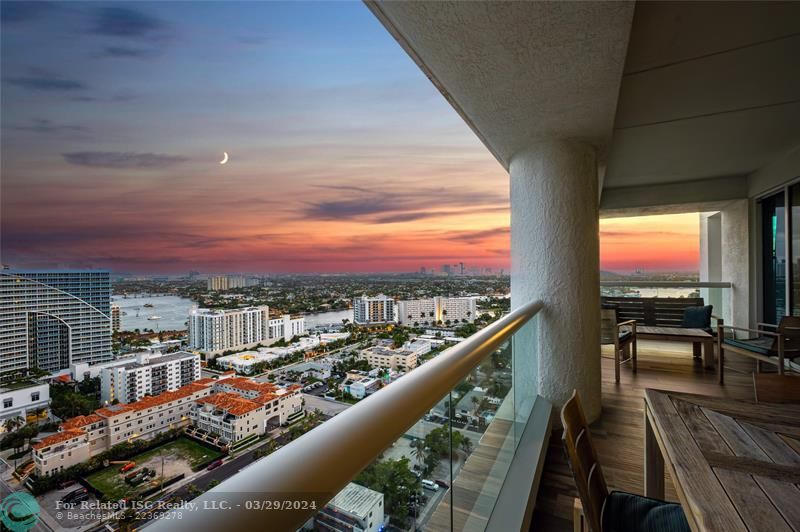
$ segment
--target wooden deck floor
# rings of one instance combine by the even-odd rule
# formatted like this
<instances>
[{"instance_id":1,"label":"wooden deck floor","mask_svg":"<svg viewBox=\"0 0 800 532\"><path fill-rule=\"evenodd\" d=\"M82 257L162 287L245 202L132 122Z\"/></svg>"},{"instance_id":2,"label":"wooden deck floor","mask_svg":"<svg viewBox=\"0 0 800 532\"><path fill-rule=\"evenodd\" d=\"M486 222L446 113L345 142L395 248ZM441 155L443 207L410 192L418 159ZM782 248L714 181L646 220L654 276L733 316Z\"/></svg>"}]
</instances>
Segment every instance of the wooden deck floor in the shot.
<instances>
[{"instance_id":1,"label":"wooden deck floor","mask_svg":"<svg viewBox=\"0 0 800 532\"><path fill-rule=\"evenodd\" d=\"M638 373L633 375L629 367L623 366L621 372L621 382L618 386L614 381L613 361L607 358L612 354L604 350L602 392L602 417L591 426L592 434L609 488L643 494L643 445L644 437L643 414L643 390L653 388L749 400L753 399L752 373L755 364L741 357L730 356L726 361L725 386L717 385L715 372L703 369L701 363L692 359L691 344L640 341ZM537 501L537 507L532 529L538 531L572 531L572 503L577 494L562 448L560 431L553 431ZM677 500L671 480L666 478L666 499Z\"/></svg>"}]
</instances>

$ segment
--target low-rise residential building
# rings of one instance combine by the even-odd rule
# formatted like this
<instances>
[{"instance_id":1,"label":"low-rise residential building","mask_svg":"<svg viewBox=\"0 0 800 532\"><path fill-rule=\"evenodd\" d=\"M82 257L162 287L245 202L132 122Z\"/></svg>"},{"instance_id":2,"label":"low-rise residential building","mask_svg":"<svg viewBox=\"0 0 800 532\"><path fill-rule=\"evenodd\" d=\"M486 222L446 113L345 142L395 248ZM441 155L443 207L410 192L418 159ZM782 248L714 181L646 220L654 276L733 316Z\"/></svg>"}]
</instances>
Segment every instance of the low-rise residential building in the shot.
<instances>
[{"instance_id":1,"label":"low-rise residential building","mask_svg":"<svg viewBox=\"0 0 800 532\"><path fill-rule=\"evenodd\" d=\"M239 373L248 375L253 373L257 364L270 362L290 355L294 353L307 351L319 346L321 341L314 335L313 337L304 337L293 343L285 347L276 347L260 348L254 351L246 351L229 355L220 356L215 359L218 366L227 370L233 370Z\"/></svg>"},{"instance_id":2,"label":"low-rise residential building","mask_svg":"<svg viewBox=\"0 0 800 532\"><path fill-rule=\"evenodd\" d=\"M245 377L231 377L219 380L214 383L215 392L228 392L237 394L245 398L266 406L265 413L265 423L273 425L284 425L293 421L302 416L303 408L301 389L300 385L294 385L284 388L268 383L262 383Z\"/></svg>"},{"instance_id":3,"label":"low-rise residential building","mask_svg":"<svg viewBox=\"0 0 800 532\"><path fill-rule=\"evenodd\" d=\"M5 431L5 422L12 418L20 418L26 423L46 419L49 413L49 386L35 381L23 381L0 386L0 433Z\"/></svg>"},{"instance_id":4,"label":"low-rise residential building","mask_svg":"<svg viewBox=\"0 0 800 532\"><path fill-rule=\"evenodd\" d=\"M415 339L405 342L402 347L402 350L406 351L410 351L417 354L419 356L428 353L432 350L432 343L425 339L415 338Z\"/></svg>"},{"instance_id":5,"label":"low-rise residential building","mask_svg":"<svg viewBox=\"0 0 800 532\"><path fill-rule=\"evenodd\" d=\"M376 532L383 530L385 525L384 498L382 493L351 482L332 499L314 518L314 529L318 531L333 532L351 532L355 531Z\"/></svg>"},{"instance_id":6,"label":"low-rise residential building","mask_svg":"<svg viewBox=\"0 0 800 532\"><path fill-rule=\"evenodd\" d=\"M103 368L100 373L101 385L101 400L105 403L130 403L139 400L148 395L158 395L167 391L173 391L199 379L201 374L200 356L196 354L185 352L180 352L163 355L159 355L142 352L137 355L135 359L126 363Z\"/></svg>"},{"instance_id":7,"label":"low-rise residential building","mask_svg":"<svg viewBox=\"0 0 800 532\"><path fill-rule=\"evenodd\" d=\"M203 379L176 390L163 393L156 397L146 397L134 403L112 405L98 409L93 414L70 419L61 424L60 431L31 445L37 475L46 476L70 467L123 442L139 439L150 439L166 431L186 427L190 422L190 413L197 400L213 393L212 379Z\"/></svg>"},{"instance_id":8,"label":"low-rise residential building","mask_svg":"<svg viewBox=\"0 0 800 532\"><path fill-rule=\"evenodd\" d=\"M381 385L381 379L377 377L366 375L355 375L349 372L347 377L339 386L342 392L346 393L357 399L361 399L379 390Z\"/></svg>"},{"instance_id":9,"label":"low-rise residential building","mask_svg":"<svg viewBox=\"0 0 800 532\"><path fill-rule=\"evenodd\" d=\"M379 346L374 346L363 350L359 353L359 359L366 360L371 366L381 368L386 368L398 371L409 371L417 367L418 363L418 353L401 349L395 349ZM430 345L428 351L430 350Z\"/></svg>"},{"instance_id":10,"label":"low-rise residential building","mask_svg":"<svg viewBox=\"0 0 800 532\"><path fill-rule=\"evenodd\" d=\"M298 374L302 378L312 377L321 380L325 380L331 377L332 369L331 364L316 360L312 360L291 366L291 371Z\"/></svg>"},{"instance_id":11,"label":"low-rise residential building","mask_svg":"<svg viewBox=\"0 0 800 532\"><path fill-rule=\"evenodd\" d=\"M47 476L72 466L124 442L140 439L150 439L169 430L185 428L195 424L204 431L214 434L224 443L240 441L249 435L263 435L270 426L289 423L303 416L303 403L299 385L284 388L246 378L224 375L217 378L203 378L173 391L165 392L157 396L148 396L129 404L114 404L96 410L93 414L72 418L62 423L58 432L32 444L33 456L37 474Z\"/></svg>"},{"instance_id":12,"label":"low-rise residential building","mask_svg":"<svg viewBox=\"0 0 800 532\"><path fill-rule=\"evenodd\" d=\"M365 296L358 297L353 300L354 321L357 324L380 324L391 323L395 321L395 303L393 298L382 294L372 297Z\"/></svg>"},{"instance_id":13,"label":"low-rise residential building","mask_svg":"<svg viewBox=\"0 0 800 532\"><path fill-rule=\"evenodd\" d=\"M266 423L265 404L244 398L237 394L226 392L219 392L197 401L197 405L191 412L192 425L196 428L219 437L222 443L234 443L250 437L264 434Z\"/></svg>"}]
</instances>

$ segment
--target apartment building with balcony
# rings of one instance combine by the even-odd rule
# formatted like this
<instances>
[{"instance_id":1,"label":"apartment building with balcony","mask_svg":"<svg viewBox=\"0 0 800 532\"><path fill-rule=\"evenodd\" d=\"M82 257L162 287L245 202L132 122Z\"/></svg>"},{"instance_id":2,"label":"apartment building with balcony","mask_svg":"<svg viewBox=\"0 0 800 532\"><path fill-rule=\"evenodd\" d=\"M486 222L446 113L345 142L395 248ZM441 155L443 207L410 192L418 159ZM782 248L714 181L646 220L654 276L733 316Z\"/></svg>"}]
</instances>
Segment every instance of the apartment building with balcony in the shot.
<instances>
[{"instance_id":1,"label":"apartment building with balcony","mask_svg":"<svg viewBox=\"0 0 800 532\"><path fill-rule=\"evenodd\" d=\"M52 270L0 270L0 376L16 371L37 368L52 372L67 368L73 363L100 363L111 359L111 293L109 271Z\"/></svg>"},{"instance_id":2,"label":"apartment building with balcony","mask_svg":"<svg viewBox=\"0 0 800 532\"><path fill-rule=\"evenodd\" d=\"M255 347L259 345L269 345L280 339L287 341L294 337L305 333L304 317L285 315L270 319L269 306L263 306L229 310L194 309L190 312L188 323L189 347L200 351L208 355L217 355L227 351L236 351Z\"/></svg>"},{"instance_id":3,"label":"apartment building with balcony","mask_svg":"<svg viewBox=\"0 0 800 532\"><path fill-rule=\"evenodd\" d=\"M382 294L372 297L364 296L354 298L353 303L354 322L361 325L376 324L385 324L395 322L395 302L393 298Z\"/></svg>"},{"instance_id":4,"label":"apartment building with balcony","mask_svg":"<svg viewBox=\"0 0 800 532\"><path fill-rule=\"evenodd\" d=\"M196 353L180 352L162 355L152 354L143 352L136 355L136 360L120 365L103 368L100 373L101 385L101 401L108 403L118 402L123 404L137 401L148 395L155 396L168 391L173 391L199 379L201 375L200 358Z\"/></svg>"},{"instance_id":5,"label":"apartment building with balcony","mask_svg":"<svg viewBox=\"0 0 800 532\"><path fill-rule=\"evenodd\" d=\"M397 322L406 326L425 326L448 322L456 323L469 322L474 322L477 311L477 305L475 297L444 297L436 296L431 298L412 300L403 300L397 301Z\"/></svg>"}]
</instances>

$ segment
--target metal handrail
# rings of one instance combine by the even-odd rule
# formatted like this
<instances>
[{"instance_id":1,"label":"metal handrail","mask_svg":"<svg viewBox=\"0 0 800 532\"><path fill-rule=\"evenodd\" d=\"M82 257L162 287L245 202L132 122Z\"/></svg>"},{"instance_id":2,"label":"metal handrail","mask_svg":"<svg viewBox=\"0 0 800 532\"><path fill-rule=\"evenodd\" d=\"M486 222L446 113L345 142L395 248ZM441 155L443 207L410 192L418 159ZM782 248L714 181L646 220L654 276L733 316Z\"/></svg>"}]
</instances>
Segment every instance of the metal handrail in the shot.
<instances>
[{"instance_id":1,"label":"metal handrail","mask_svg":"<svg viewBox=\"0 0 800 532\"><path fill-rule=\"evenodd\" d=\"M649 281L644 280L640 281L600 281L600 287L621 287L644 288L730 288L733 286L731 282L703 281Z\"/></svg>"},{"instance_id":2,"label":"metal handrail","mask_svg":"<svg viewBox=\"0 0 800 532\"><path fill-rule=\"evenodd\" d=\"M173 524L184 530L264 530L295 530L300 527L387 448L399 438L485 359L542 309L544 303L536 301L518 308L381 390L337 415L301 437L229 478L191 502L198 505L191 510L176 510L164 518L158 519L148 528L155 531L171 529ZM302 507L286 511L248 509L267 501L288 501ZM229 510L220 509L223 500Z\"/></svg>"}]
</instances>

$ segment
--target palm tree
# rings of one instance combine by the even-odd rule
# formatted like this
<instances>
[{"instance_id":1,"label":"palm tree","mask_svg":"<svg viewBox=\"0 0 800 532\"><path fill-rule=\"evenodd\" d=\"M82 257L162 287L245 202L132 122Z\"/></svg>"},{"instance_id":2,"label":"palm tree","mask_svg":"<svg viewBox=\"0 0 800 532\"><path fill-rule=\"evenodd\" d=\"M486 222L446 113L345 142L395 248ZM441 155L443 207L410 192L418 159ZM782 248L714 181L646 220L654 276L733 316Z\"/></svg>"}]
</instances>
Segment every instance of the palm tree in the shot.
<instances>
[{"instance_id":1,"label":"palm tree","mask_svg":"<svg viewBox=\"0 0 800 532\"><path fill-rule=\"evenodd\" d=\"M412 450L412 454L420 467L424 465L426 459L426 455L425 446L424 440L416 439L411 444Z\"/></svg>"},{"instance_id":2,"label":"palm tree","mask_svg":"<svg viewBox=\"0 0 800 532\"><path fill-rule=\"evenodd\" d=\"M19 417L13 417L6 420L3 425L5 430L8 432L13 432L24 424L24 421Z\"/></svg>"},{"instance_id":3,"label":"palm tree","mask_svg":"<svg viewBox=\"0 0 800 532\"><path fill-rule=\"evenodd\" d=\"M465 436L462 440L461 443L461 448L465 455L469 455L471 452L473 448L472 442L469 438Z\"/></svg>"}]
</instances>

